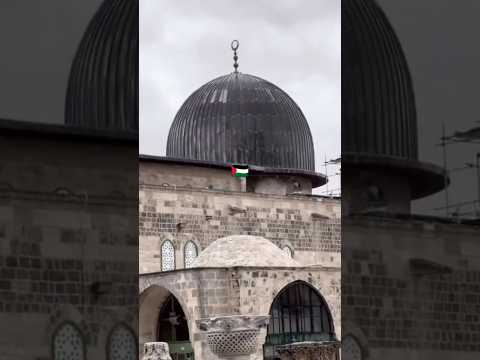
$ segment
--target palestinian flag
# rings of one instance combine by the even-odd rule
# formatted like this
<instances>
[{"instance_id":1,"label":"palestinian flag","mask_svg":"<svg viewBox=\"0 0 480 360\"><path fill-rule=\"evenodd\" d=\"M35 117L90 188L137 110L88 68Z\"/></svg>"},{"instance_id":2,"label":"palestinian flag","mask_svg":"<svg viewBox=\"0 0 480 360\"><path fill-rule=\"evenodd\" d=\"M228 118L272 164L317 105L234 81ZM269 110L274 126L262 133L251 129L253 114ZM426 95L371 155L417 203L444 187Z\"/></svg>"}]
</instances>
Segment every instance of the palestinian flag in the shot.
<instances>
[{"instance_id":1,"label":"palestinian flag","mask_svg":"<svg viewBox=\"0 0 480 360\"><path fill-rule=\"evenodd\" d=\"M232 165L231 166L231 170L232 176L241 177L247 177L249 173L248 165L244 165L234 164Z\"/></svg>"}]
</instances>

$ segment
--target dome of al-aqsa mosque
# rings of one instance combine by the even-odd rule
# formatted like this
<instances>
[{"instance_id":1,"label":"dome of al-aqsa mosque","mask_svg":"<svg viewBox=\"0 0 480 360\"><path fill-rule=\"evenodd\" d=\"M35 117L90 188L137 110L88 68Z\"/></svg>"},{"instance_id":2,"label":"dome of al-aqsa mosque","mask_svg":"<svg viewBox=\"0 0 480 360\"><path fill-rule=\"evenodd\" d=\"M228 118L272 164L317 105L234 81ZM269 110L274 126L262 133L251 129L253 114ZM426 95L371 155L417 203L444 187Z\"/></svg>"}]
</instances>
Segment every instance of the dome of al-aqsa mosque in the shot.
<instances>
[{"instance_id":1,"label":"dome of al-aqsa mosque","mask_svg":"<svg viewBox=\"0 0 480 360\"><path fill-rule=\"evenodd\" d=\"M175 117L168 136L167 153L169 157L225 163L241 163L276 168L297 169L315 171L313 140L308 124L301 110L291 97L278 87L271 83L258 77L238 72L233 72L215 79L202 86L187 98Z\"/></svg>"}]
</instances>

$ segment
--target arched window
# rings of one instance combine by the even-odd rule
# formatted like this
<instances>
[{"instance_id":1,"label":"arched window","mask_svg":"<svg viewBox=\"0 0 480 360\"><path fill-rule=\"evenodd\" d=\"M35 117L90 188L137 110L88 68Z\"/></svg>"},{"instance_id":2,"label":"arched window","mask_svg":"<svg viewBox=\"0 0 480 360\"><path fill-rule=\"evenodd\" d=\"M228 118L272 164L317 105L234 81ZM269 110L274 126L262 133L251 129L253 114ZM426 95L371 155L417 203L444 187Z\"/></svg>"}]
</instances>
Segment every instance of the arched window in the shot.
<instances>
[{"instance_id":1,"label":"arched window","mask_svg":"<svg viewBox=\"0 0 480 360\"><path fill-rule=\"evenodd\" d=\"M342 340L342 345L341 343L342 351L342 360L362 360L362 351L360 345L356 339L352 336L350 335L346 335Z\"/></svg>"},{"instance_id":2,"label":"arched window","mask_svg":"<svg viewBox=\"0 0 480 360\"><path fill-rule=\"evenodd\" d=\"M295 342L333 340L335 337L332 319L327 305L318 292L312 287L306 283L299 281L289 285L278 294L273 303L270 312L271 319L268 328L267 336L264 348L264 359L275 359L279 357L276 351L276 347L282 345Z\"/></svg>"},{"instance_id":3,"label":"arched window","mask_svg":"<svg viewBox=\"0 0 480 360\"><path fill-rule=\"evenodd\" d=\"M291 247L287 245L283 246L282 250L291 258L293 258L293 251Z\"/></svg>"},{"instance_id":4,"label":"arched window","mask_svg":"<svg viewBox=\"0 0 480 360\"><path fill-rule=\"evenodd\" d=\"M195 259L198 255L198 249L196 244L192 241L189 241L185 244L184 249L184 264L185 268L191 268Z\"/></svg>"},{"instance_id":5,"label":"arched window","mask_svg":"<svg viewBox=\"0 0 480 360\"><path fill-rule=\"evenodd\" d=\"M137 343L137 339L134 334L132 330L123 324L119 324L113 328L109 336L107 346L107 360L137 360L138 356Z\"/></svg>"},{"instance_id":6,"label":"arched window","mask_svg":"<svg viewBox=\"0 0 480 360\"><path fill-rule=\"evenodd\" d=\"M65 322L58 327L54 334L53 339L53 346L54 360L85 360L85 351L83 338L81 333L78 329L74 324L69 322Z\"/></svg>"},{"instance_id":7,"label":"arched window","mask_svg":"<svg viewBox=\"0 0 480 360\"><path fill-rule=\"evenodd\" d=\"M175 268L175 252L174 247L171 241L169 240L165 240L167 241L164 241L161 247L161 267L162 271L167 271L176 269Z\"/></svg>"}]
</instances>

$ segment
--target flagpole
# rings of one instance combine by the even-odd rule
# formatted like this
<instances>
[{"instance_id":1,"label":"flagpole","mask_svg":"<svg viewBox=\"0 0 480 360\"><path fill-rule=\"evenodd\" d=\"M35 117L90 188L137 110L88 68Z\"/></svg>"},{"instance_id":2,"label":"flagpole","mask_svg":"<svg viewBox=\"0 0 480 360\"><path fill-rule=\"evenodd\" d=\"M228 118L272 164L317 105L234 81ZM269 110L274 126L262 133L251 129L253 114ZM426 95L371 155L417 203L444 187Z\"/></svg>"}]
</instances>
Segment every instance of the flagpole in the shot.
<instances>
[{"instance_id":1,"label":"flagpole","mask_svg":"<svg viewBox=\"0 0 480 360\"><path fill-rule=\"evenodd\" d=\"M245 177L241 177L240 180L240 184L241 192L246 192L246 182L247 178Z\"/></svg>"},{"instance_id":2,"label":"flagpole","mask_svg":"<svg viewBox=\"0 0 480 360\"><path fill-rule=\"evenodd\" d=\"M446 137L445 124L443 121L442 126L442 134L443 160L444 176L445 176L444 180L445 190L444 189L445 197L445 205L446 217L450 216L448 210L449 206L449 202L448 185L448 175L449 173L447 169L447 162L446 141Z\"/></svg>"}]
</instances>

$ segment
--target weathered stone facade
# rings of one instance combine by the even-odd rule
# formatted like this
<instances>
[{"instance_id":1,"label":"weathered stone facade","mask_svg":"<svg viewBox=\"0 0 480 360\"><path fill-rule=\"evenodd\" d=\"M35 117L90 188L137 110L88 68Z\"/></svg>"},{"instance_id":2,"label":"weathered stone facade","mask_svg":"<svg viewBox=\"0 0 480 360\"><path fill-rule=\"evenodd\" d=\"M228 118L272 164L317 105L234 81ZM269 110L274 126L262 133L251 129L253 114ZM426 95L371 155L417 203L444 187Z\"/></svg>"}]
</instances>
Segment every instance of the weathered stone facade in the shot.
<instances>
[{"instance_id":1,"label":"weathered stone facade","mask_svg":"<svg viewBox=\"0 0 480 360\"><path fill-rule=\"evenodd\" d=\"M72 324L70 329L77 329L84 345L83 354L89 358L106 358L108 340L114 330L121 326L121 336L131 334L130 340L136 338L137 318L137 258L132 253L137 253L136 224L136 198L132 196L136 188L135 164L136 146L130 146L128 141L111 148L106 139L77 136L74 142L55 136L55 131L45 126L50 137L44 137L30 130L11 133L1 141L2 164L0 170L0 320L3 325L0 338L1 359L53 359L55 335L63 324Z\"/></svg>"},{"instance_id":2,"label":"weathered stone facade","mask_svg":"<svg viewBox=\"0 0 480 360\"><path fill-rule=\"evenodd\" d=\"M197 360L211 360L219 358L209 348L206 333L197 328L196 322L202 319L236 315L268 315L275 298L284 288L299 281L308 284L318 291L325 300L333 319L336 337L341 337L340 315L340 200L301 194L282 195L248 192L248 183L242 188L240 179L234 178L225 170L180 164L157 160L140 163L139 229L140 263L140 347L144 342L158 341L157 336L159 313L163 303L171 294L179 301L188 323L189 337ZM213 253L207 256L235 257L243 266L220 266L223 260L216 258L202 258L202 267L185 268L184 249L186 243L192 241L197 245L199 254L216 240L233 235L250 235L266 238L282 249L285 245L291 249L296 265L292 267L270 266L244 266L252 259L237 259L240 255L235 251L218 254ZM168 239L175 247L175 270L162 272L162 244ZM263 359L263 345L267 331L263 328L255 354L245 357L249 359ZM238 249L247 245L238 237ZM258 252L266 251L259 247ZM209 263L214 267L204 266Z\"/></svg>"},{"instance_id":3,"label":"weathered stone facade","mask_svg":"<svg viewBox=\"0 0 480 360\"><path fill-rule=\"evenodd\" d=\"M140 163L139 225L140 241L140 273L154 272L161 270L160 257L160 249L163 241L168 240L173 242L176 252L176 268L183 268L183 245L192 239L202 250L216 239L231 235L245 234L265 237L279 246L289 246L293 250L295 259L305 265L319 264L340 267L340 211L339 200L298 195L283 196L241 192L236 187L241 182L224 171L213 171L209 174L204 168L184 167L182 176L169 180L167 175L163 179L162 174L173 174L172 165L159 163ZM197 180L198 172L204 172ZM151 173L156 173L158 177L153 177ZM223 175L224 181L220 182Z\"/></svg>"},{"instance_id":4,"label":"weathered stone facade","mask_svg":"<svg viewBox=\"0 0 480 360\"><path fill-rule=\"evenodd\" d=\"M478 325L480 318L480 263L477 255L480 250L478 225L459 224L449 221L415 217L385 217L356 217L343 219L343 237L348 240L348 245L343 248L342 284L343 288L342 311L345 320L342 325L344 337L353 337L360 347L364 359L404 359L406 355L415 358L450 359L454 357L465 359L477 359L480 351L480 329Z\"/></svg>"},{"instance_id":5,"label":"weathered stone facade","mask_svg":"<svg viewBox=\"0 0 480 360\"><path fill-rule=\"evenodd\" d=\"M338 268L307 267L303 268L265 268L240 268L210 269L206 268L178 270L171 272L155 273L141 276L140 283L140 344L154 340L159 308L167 295L172 294L179 300L188 319L191 340L195 351L196 359L216 359L215 355L211 353L208 347L205 335L197 329L195 322L199 319L225 315L260 315L269 313L272 302L279 291L289 284L299 281L304 281L314 286L323 296L330 308L334 319L336 335L340 337L340 276ZM260 343L256 356L251 359L262 359L263 350Z\"/></svg>"}]
</instances>

